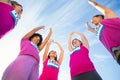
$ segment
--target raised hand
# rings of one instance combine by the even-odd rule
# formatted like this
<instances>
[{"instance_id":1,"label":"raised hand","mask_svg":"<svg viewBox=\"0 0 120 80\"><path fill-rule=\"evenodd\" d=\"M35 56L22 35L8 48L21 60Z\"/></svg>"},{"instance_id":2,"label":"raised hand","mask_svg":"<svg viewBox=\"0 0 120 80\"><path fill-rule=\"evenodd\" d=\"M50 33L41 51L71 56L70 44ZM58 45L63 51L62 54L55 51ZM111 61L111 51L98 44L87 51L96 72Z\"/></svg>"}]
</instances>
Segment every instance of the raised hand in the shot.
<instances>
[{"instance_id":1,"label":"raised hand","mask_svg":"<svg viewBox=\"0 0 120 80\"><path fill-rule=\"evenodd\" d=\"M40 26L33 29L39 30L40 29L45 29L45 26Z\"/></svg>"},{"instance_id":2,"label":"raised hand","mask_svg":"<svg viewBox=\"0 0 120 80\"><path fill-rule=\"evenodd\" d=\"M87 22L86 21L85 25L88 30L89 23Z\"/></svg>"},{"instance_id":3,"label":"raised hand","mask_svg":"<svg viewBox=\"0 0 120 80\"><path fill-rule=\"evenodd\" d=\"M50 39L47 44L55 43L54 42L54 40L52 39Z\"/></svg>"},{"instance_id":4,"label":"raised hand","mask_svg":"<svg viewBox=\"0 0 120 80\"><path fill-rule=\"evenodd\" d=\"M50 28L50 32L52 33L52 28Z\"/></svg>"}]
</instances>

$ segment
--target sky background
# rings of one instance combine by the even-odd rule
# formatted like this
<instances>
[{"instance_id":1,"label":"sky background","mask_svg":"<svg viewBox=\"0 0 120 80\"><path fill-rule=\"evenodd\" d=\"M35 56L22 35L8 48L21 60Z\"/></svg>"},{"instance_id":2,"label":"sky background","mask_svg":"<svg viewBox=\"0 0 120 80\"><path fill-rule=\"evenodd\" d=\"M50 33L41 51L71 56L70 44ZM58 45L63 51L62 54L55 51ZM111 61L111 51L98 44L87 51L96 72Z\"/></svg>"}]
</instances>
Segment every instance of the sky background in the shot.
<instances>
[{"instance_id":1,"label":"sky background","mask_svg":"<svg viewBox=\"0 0 120 80\"><path fill-rule=\"evenodd\" d=\"M85 34L89 42L90 46L90 57L97 71L103 79L104 80L120 80L120 67L112 57L109 53L100 42L98 39L98 37L94 34L88 31L85 26L85 22L87 21L90 23L92 16L96 15L101 13L99 12L89 4L87 0L28 0L15 0L22 4L24 8L24 11L20 20L18 24L15 28L15 29L5 36L0 40L0 78L1 78L4 71L7 67L17 56L19 52L20 48L20 41L23 36L28 32L34 28L38 26L45 25L47 29L43 30L37 32L43 35L43 38L46 38L45 37L49 31L49 28L52 27L53 31L52 37L50 37L61 44L65 51L65 54L64 59L60 68L59 76L59 80L70 80L69 63L69 59L70 53L68 50L67 46L68 36L70 32L80 32ZM116 13L119 18L120 16L120 0L93 0L111 9ZM59 53L58 47L57 49L55 45L52 45L50 49L57 50L57 53ZM42 60L40 62L40 73L41 75L42 67ZM42 59L42 57L44 50L39 54L41 58Z\"/></svg>"}]
</instances>

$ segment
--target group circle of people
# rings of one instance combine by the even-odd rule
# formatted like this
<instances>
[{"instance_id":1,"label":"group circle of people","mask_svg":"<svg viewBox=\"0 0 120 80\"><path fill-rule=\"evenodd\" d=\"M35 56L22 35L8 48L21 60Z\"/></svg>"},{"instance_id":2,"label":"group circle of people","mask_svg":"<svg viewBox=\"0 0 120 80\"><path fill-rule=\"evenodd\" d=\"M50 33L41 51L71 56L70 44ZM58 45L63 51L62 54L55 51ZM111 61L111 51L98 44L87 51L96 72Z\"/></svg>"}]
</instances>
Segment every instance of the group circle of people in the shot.
<instances>
[{"instance_id":1,"label":"group circle of people","mask_svg":"<svg viewBox=\"0 0 120 80\"><path fill-rule=\"evenodd\" d=\"M58 80L58 76L60 67L62 63L64 55L64 51L62 47L59 42L50 39L50 38L53 32L51 27L49 30L49 32L47 35L45 39L43 39L42 35L36 32L40 30L44 30L46 26L40 26L35 28L29 32L21 39L20 50L19 54L15 60L7 67L3 74L2 79L3 80ZM88 22L86 22L86 26L88 30L98 35L99 39L101 42L110 53L120 66L120 20L113 11L99 4L92 0L88 0L89 5L90 4L103 14L93 16L92 20L92 24L96 25L96 27L94 28L90 26ZM97 72L92 61L91 60L89 56L89 44L87 39L84 34L83 34L79 32L72 32L69 34L68 41L68 49L70 52L70 59L69 63L70 69L71 80L103 80ZM0 40L3 37L16 26L18 21L20 18L23 11L23 9L22 5L15 1L7 0L0 0ZM43 49L45 46L45 50L42 58L43 60L43 69L41 74L39 77L39 68L40 58L39 54ZM49 51L49 49L52 44L56 44L60 51L60 54L58 58L57 53L57 51L53 50ZM72 40L72 35L76 35L82 39L80 40L76 38ZM51 76L51 74L53 75L55 76ZM116 33L116 35L113 34Z\"/></svg>"}]
</instances>

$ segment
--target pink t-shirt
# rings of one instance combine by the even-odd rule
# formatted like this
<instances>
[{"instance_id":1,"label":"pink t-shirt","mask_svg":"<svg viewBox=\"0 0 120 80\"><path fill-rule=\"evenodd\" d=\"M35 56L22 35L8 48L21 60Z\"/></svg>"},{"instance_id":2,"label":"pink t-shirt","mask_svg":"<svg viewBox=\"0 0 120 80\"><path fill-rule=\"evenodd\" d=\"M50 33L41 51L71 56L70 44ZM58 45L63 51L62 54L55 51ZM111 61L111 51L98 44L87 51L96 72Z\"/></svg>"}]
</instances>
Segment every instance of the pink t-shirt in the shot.
<instances>
[{"instance_id":1,"label":"pink t-shirt","mask_svg":"<svg viewBox=\"0 0 120 80\"><path fill-rule=\"evenodd\" d=\"M103 26L103 30L101 30L100 39L100 40L108 51L110 52L113 57L115 55L113 54L111 49L113 48L111 47L115 47L120 46L120 18L111 18L109 19L105 19L101 21L101 23Z\"/></svg>"},{"instance_id":2,"label":"pink t-shirt","mask_svg":"<svg viewBox=\"0 0 120 80\"><path fill-rule=\"evenodd\" d=\"M87 48L83 46L80 46L80 49L73 52L70 56L70 62L69 66L70 64L70 69L71 77L75 77L75 76L86 72L95 70L94 66L90 59L88 54L89 52Z\"/></svg>"},{"instance_id":3,"label":"pink t-shirt","mask_svg":"<svg viewBox=\"0 0 120 80\"><path fill-rule=\"evenodd\" d=\"M60 68L58 61L52 60L51 60L48 58L44 61L43 66L43 70L41 75L39 79L40 80L58 80L59 66Z\"/></svg>"},{"instance_id":4,"label":"pink t-shirt","mask_svg":"<svg viewBox=\"0 0 120 80\"><path fill-rule=\"evenodd\" d=\"M21 42L21 48L19 56L20 55L28 55L33 56L39 63L40 60L39 53L37 49L33 46L30 40L26 39L22 39Z\"/></svg>"},{"instance_id":5,"label":"pink t-shirt","mask_svg":"<svg viewBox=\"0 0 120 80\"><path fill-rule=\"evenodd\" d=\"M8 32L14 28L15 24L14 19L11 15L10 13L13 9L14 11L13 7L7 4L0 2L0 38L1 38Z\"/></svg>"}]
</instances>

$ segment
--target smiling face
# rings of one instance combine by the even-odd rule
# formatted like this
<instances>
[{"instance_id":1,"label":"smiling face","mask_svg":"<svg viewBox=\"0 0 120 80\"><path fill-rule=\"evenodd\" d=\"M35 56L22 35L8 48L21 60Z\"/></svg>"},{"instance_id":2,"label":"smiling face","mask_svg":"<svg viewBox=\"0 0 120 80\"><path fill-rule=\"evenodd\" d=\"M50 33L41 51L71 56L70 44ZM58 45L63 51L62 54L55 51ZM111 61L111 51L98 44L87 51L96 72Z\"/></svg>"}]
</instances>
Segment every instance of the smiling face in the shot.
<instances>
[{"instance_id":1,"label":"smiling face","mask_svg":"<svg viewBox=\"0 0 120 80\"><path fill-rule=\"evenodd\" d=\"M72 44L74 47L78 47L83 44L82 43L80 40L76 39L75 38L72 42Z\"/></svg>"},{"instance_id":2,"label":"smiling face","mask_svg":"<svg viewBox=\"0 0 120 80\"><path fill-rule=\"evenodd\" d=\"M50 52L49 56L52 57L56 58L57 57L56 53L57 52L53 50L51 51Z\"/></svg>"},{"instance_id":3,"label":"smiling face","mask_svg":"<svg viewBox=\"0 0 120 80\"><path fill-rule=\"evenodd\" d=\"M37 45L40 41L40 37L38 36L34 36L31 40L33 43Z\"/></svg>"},{"instance_id":4,"label":"smiling face","mask_svg":"<svg viewBox=\"0 0 120 80\"><path fill-rule=\"evenodd\" d=\"M99 17L93 17L92 20L92 24L96 25L96 26L101 22L101 18Z\"/></svg>"},{"instance_id":5,"label":"smiling face","mask_svg":"<svg viewBox=\"0 0 120 80\"><path fill-rule=\"evenodd\" d=\"M29 39L29 40L38 46L40 46L41 45L43 40L42 35L38 34L39 33L34 33Z\"/></svg>"},{"instance_id":6,"label":"smiling face","mask_svg":"<svg viewBox=\"0 0 120 80\"><path fill-rule=\"evenodd\" d=\"M102 15L96 15L92 18L91 22L93 22L91 23L97 26L104 18L104 16Z\"/></svg>"},{"instance_id":7,"label":"smiling face","mask_svg":"<svg viewBox=\"0 0 120 80\"><path fill-rule=\"evenodd\" d=\"M53 50L49 52L48 57L49 58L54 58L54 60L57 60L57 56L56 51Z\"/></svg>"}]
</instances>

